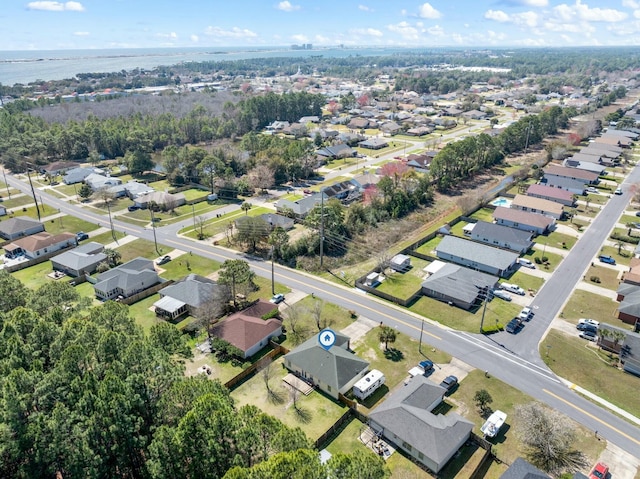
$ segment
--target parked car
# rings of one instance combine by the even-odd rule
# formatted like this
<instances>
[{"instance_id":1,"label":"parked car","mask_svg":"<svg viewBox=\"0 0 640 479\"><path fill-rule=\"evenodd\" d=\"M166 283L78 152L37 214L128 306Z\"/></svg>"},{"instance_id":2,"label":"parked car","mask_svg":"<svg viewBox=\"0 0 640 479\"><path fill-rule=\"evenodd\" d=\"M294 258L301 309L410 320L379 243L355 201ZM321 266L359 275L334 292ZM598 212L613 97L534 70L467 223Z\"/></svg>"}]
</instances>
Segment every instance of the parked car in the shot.
<instances>
[{"instance_id":1,"label":"parked car","mask_svg":"<svg viewBox=\"0 0 640 479\"><path fill-rule=\"evenodd\" d=\"M216 201L218 198L218 194L213 193L208 195L207 196L207 201Z\"/></svg>"},{"instance_id":2,"label":"parked car","mask_svg":"<svg viewBox=\"0 0 640 479\"><path fill-rule=\"evenodd\" d=\"M635 214L635 216L640 217L640 211L637 211Z\"/></svg>"},{"instance_id":3,"label":"parked car","mask_svg":"<svg viewBox=\"0 0 640 479\"><path fill-rule=\"evenodd\" d=\"M600 255L599 257L599 261L600 261L607 264L615 265L616 263L615 259L612 257L608 255Z\"/></svg>"},{"instance_id":4,"label":"parked car","mask_svg":"<svg viewBox=\"0 0 640 479\"><path fill-rule=\"evenodd\" d=\"M81 241L89 239L89 235L86 233L82 231L78 232L76 234L77 241Z\"/></svg>"},{"instance_id":5,"label":"parked car","mask_svg":"<svg viewBox=\"0 0 640 479\"><path fill-rule=\"evenodd\" d=\"M607 479L609 472L609 467L605 464L599 461L590 472L589 479Z\"/></svg>"},{"instance_id":6,"label":"parked car","mask_svg":"<svg viewBox=\"0 0 640 479\"><path fill-rule=\"evenodd\" d=\"M424 360L419 363L419 367L423 370L425 374L432 370L434 367L433 361L429 360Z\"/></svg>"},{"instance_id":7,"label":"parked car","mask_svg":"<svg viewBox=\"0 0 640 479\"><path fill-rule=\"evenodd\" d=\"M512 299L510 295L505 291L498 289L496 289L492 291L492 295L501 299L509 302L513 300Z\"/></svg>"},{"instance_id":8,"label":"parked car","mask_svg":"<svg viewBox=\"0 0 640 479\"><path fill-rule=\"evenodd\" d=\"M170 260L171 262L171 257L168 255L166 255L162 257L157 259L156 262L157 265L162 265L168 263Z\"/></svg>"},{"instance_id":9,"label":"parked car","mask_svg":"<svg viewBox=\"0 0 640 479\"><path fill-rule=\"evenodd\" d=\"M284 301L285 297L284 294L280 293L276 294L270 299L270 301L271 303L278 304L283 301Z\"/></svg>"},{"instance_id":10,"label":"parked car","mask_svg":"<svg viewBox=\"0 0 640 479\"><path fill-rule=\"evenodd\" d=\"M531 261L527 259L523 258L519 258L518 261L518 262L521 266L533 269L535 269L535 264Z\"/></svg>"},{"instance_id":11,"label":"parked car","mask_svg":"<svg viewBox=\"0 0 640 479\"><path fill-rule=\"evenodd\" d=\"M592 332L597 333L598 329L599 328L591 324L585 323L577 323L579 324L575 327L580 331L588 331Z\"/></svg>"},{"instance_id":12,"label":"parked car","mask_svg":"<svg viewBox=\"0 0 640 479\"><path fill-rule=\"evenodd\" d=\"M622 195L623 193L622 189L619 186L614 192L615 195Z\"/></svg>"},{"instance_id":13,"label":"parked car","mask_svg":"<svg viewBox=\"0 0 640 479\"><path fill-rule=\"evenodd\" d=\"M599 326L599 322L593 319L587 318L581 318L580 320L579 318L578 324L589 324L595 326L596 328Z\"/></svg>"},{"instance_id":14,"label":"parked car","mask_svg":"<svg viewBox=\"0 0 640 479\"><path fill-rule=\"evenodd\" d=\"M514 318L506 325L505 329L508 333L515 334L517 333L520 328L522 324L522 320L518 318Z\"/></svg>"},{"instance_id":15,"label":"parked car","mask_svg":"<svg viewBox=\"0 0 640 479\"><path fill-rule=\"evenodd\" d=\"M533 312L531 308L527 307L526 307L521 310L521 311L518 316L518 318L525 321L529 321L533 315Z\"/></svg>"},{"instance_id":16,"label":"parked car","mask_svg":"<svg viewBox=\"0 0 640 479\"><path fill-rule=\"evenodd\" d=\"M597 333L593 332L594 331L584 330L586 331L581 331L579 334L580 337L587 340L595 342L597 339Z\"/></svg>"},{"instance_id":17,"label":"parked car","mask_svg":"<svg viewBox=\"0 0 640 479\"><path fill-rule=\"evenodd\" d=\"M456 376L450 375L445 378L440 384L440 386L446 389L447 393L454 389L458 383L458 379Z\"/></svg>"},{"instance_id":18,"label":"parked car","mask_svg":"<svg viewBox=\"0 0 640 479\"><path fill-rule=\"evenodd\" d=\"M134 204L135 205L131 205L127 208L129 212L132 212L140 209L140 207Z\"/></svg>"},{"instance_id":19,"label":"parked car","mask_svg":"<svg viewBox=\"0 0 640 479\"><path fill-rule=\"evenodd\" d=\"M519 295L525 295L525 290L517 285L508 283L502 283L498 286L502 289Z\"/></svg>"},{"instance_id":20,"label":"parked car","mask_svg":"<svg viewBox=\"0 0 640 479\"><path fill-rule=\"evenodd\" d=\"M586 190L586 192L591 193L599 193L599 190L594 187L587 187Z\"/></svg>"}]
</instances>

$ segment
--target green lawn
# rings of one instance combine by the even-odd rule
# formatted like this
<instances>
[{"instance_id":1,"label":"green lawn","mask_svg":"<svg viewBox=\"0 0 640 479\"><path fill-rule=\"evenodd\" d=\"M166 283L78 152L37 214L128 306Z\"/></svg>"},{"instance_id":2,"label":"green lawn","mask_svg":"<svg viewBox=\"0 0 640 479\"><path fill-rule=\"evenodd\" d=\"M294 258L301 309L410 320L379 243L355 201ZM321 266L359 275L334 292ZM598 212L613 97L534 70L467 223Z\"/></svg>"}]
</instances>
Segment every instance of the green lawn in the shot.
<instances>
[{"instance_id":1,"label":"green lawn","mask_svg":"<svg viewBox=\"0 0 640 479\"><path fill-rule=\"evenodd\" d=\"M483 311L483 307L479 307L474 310L468 311L428 297L422 297L408 309L423 316L439 322L442 324L457 330L479 333ZM485 326L493 326L497 323L504 325L520 311L521 307L513 303L508 302L495 298L487 304L485 315Z\"/></svg>"},{"instance_id":2,"label":"green lawn","mask_svg":"<svg viewBox=\"0 0 640 479\"><path fill-rule=\"evenodd\" d=\"M536 268L538 268L544 271L551 272L559 265L563 258L559 254L552 253L546 250L541 250L535 249L522 256L523 258L531 260L534 263L537 256L541 260L543 256L547 257L547 264L536 264Z\"/></svg>"},{"instance_id":3,"label":"green lawn","mask_svg":"<svg viewBox=\"0 0 640 479\"><path fill-rule=\"evenodd\" d=\"M63 232L71 232L75 233L79 231L90 232L99 229L97 225L69 215L65 215L47 223L46 226L46 231L52 234L57 234Z\"/></svg>"},{"instance_id":4,"label":"green lawn","mask_svg":"<svg viewBox=\"0 0 640 479\"><path fill-rule=\"evenodd\" d=\"M595 319L602 322L607 322L617 325L622 323L614 316L619 304L609 298L591 293L587 291L576 289L562 311L562 315L565 319L572 320L576 320L587 317Z\"/></svg>"},{"instance_id":5,"label":"green lawn","mask_svg":"<svg viewBox=\"0 0 640 479\"><path fill-rule=\"evenodd\" d=\"M75 197L76 195L76 191L80 188L81 185L70 185L62 184L62 183L52 188L52 190L62 194L63 195L76 198Z\"/></svg>"},{"instance_id":6,"label":"green lawn","mask_svg":"<svg viewBox=\"0 0 640 479\"><path fill-rule=\"evenodd\" d=\"M640 222L640 218L639 218L635 216L627 215L622 215L618 222L625 225L629 225L631 223L636 223Z\"/></svg>"},{"instance_id":7,"label":"green lawn","mask_svg":"<svg viewBox=\"0 0 640 479\"><path fill-rule=\"evenodd\" d=\"M546 364L559 376L565 378L629 412L637 417L640 417L640 403L637 399L637 392L640 387L640 378L623 372L616 367L611 367L617 365L617 356L610 357L608 353L599 350L591 343L577 337L570 337L558 331L552 329L540 346L540 353ZM546 355L548 345L549 356Z\"/></svg>"},{"instance_id":8,"label":"green lawn","mask_svg":"<svg viewBox=\"0 0 640 479\"><path fill-rule=\"evenodd\" d=\"M105 245L109 244L113 242L113 235L111 231L106 231L106 232L96 235L90 238L91 241L97 242ZM115 231L115 237L119 240L127 236L124 232Z\"/></svg>"},{"instance_id":9,"label":"green lawn","mask_svg":"<svg viewBox=\"0 0 640 479\"><path fill-rule=\"evenodd\" d=\"M509 278L506 282L514 283L521 287L526 291L531 290L537 291L541 288L544 283L544 279L527 273L528 269L526 268L521 268ZM540 265L536 265L537 269ZM505 282L504 280L499 282Z\"/></svg>"},{"instance_id":10,"label":"green lawn","mask_svg":"<svg viewBox=\"0 0 640 479\"><path fill-rule=\"evenodd\" d=\"M157 191L169 191L174 187L165 179L157 181L153 181L147 185Z\"/></svg>"},{"instance_id":11,"label":"green lawn","mask_svg":"<svg viewBox=\"0 0 640 479\"><path fill-rule=\"evenodd\" d=\"M202 201L206 201L206 197L211 193L209 191L192 188L181 192L185 197L186 201L190 201L198 199L202 199Z\"/></svg>"},{"instance_id":12,"label":"green lawn","mask_svg":"<svg viewBox=\"0 0 640 479\"><path fill-rule=\"evenodd\" d=\"M292 193L290 193L282 196L278 198L278 200L282 199L287 200L294 202L299 200L305 197L305 195Z\"/></svg>"},{"instance_id":13,"label":"green lawn","mask_svg":"<svg viewBox=\"0 0 640 479\"><path fill-rule=\"evenodd\" d=\"M159 212L153 214L157 220L157 224L162 225L167 225L186 220L193 220L194 216L197 217L223 207L229 203L222 200L217 200L216 202L210 203L205 201L197 203L193 205L185 205L175 208L174 213L164 212ZM137 210L133 212L127 212L118 216L118 219L133 224L139 225L151 223L151 215L149 210Z\"/></svg>"},{"instance_id":14,"label":"green lawn","mask_svg":"<svg viewBox=\"0 0 640 479\"><path fill-rule=\"evenodd\" d=\"M589 193L586 197L582 197L580 198L586 202L588 200L590 204L597 204L602 205L606 204L608 200L607 196L599 194L594 193Z\"/></svg>"},{"instance_id":15,"label":"green lawn","mask_svg":"<svg viewBox=\"0 0 640 479\"><path fill-rule=\"evenodd\" d=\"M45 262L11 273L14 277L18 279L30 289L36 289L48 282L55 281L54 279L48 277L47 274L52 272L52 268L50 260ZM65 281L65 279L61 279L61 281Z\"/></svg>"},{"instance_id":16,"label":"green lawn","mask_svg":"<svg viewBox=\"0 0 640 479\"><path fill-rule=\"evenodd\" d=\"M330 160L327 164L322 167L325 169L332 170L337 169L341 169L344 167L348 167L354 165L356 165L360 158L345 158L341 159Z\"/></svg>"},{"instance_id":17,"label":"green lawn","mask_svg":"<svg viewBox=\"0 0 640 479\"><path fill-rule=\"evenodd\" d=\"M439 244L442 240L444 236L437 236L423 244L418 248L416 250L417 252L435 257L436 256L435 249Z\"/></svg>"},{"instance_id":18,"label":"green lawn","mask_svg":"<svg viewBox=\"0 0 640 479\"><path fill-rule=\"evenodd\" d=\"M552 232L547 235L540 235L535 238L535 242L540 245L545 245L557 248L570 250L575 244L578 239L577 237L557 232Z\"/></svg>"},{"instance_id":19,"label":"green lawn","mask_svg":"<svg viewBox=\"0 0 640 479\"><path fill-rule=\"evenodd\" d=\"M24 205L29 204L34 204L33 196L25 195L19 196L14 196L10 199L7 199L2 202L2 206L9 210L15 209L17 214L19 210L18 208ZM40 202L39 198L37 202Z\"/></svg>"},{"instance_id":20,"label":"green lawn","mask_svg":"<svg viewBox=\"0 0 640 479\"><path fill-rule=\"evenodd\" d=\"M589 205L588 209L586 205L579 204L576 208L576 214L579 215L591 218L594 218L600 212L600 208Z\"/></svg>"},{"instance_id":21,"label":"green lawn","mask_svg":"<svg viewBox=\"0 0 640 479\"><path fill-rule=\"evenodd\" d=\"M135 258L140 257L151 259L156 259L159 255L157 251L156 253L154 242L141 239L137 239L116 248L115 249L121 253L121 263L125 263ZM158 247L160 255L166 254L172 249L159 244Z\"/></svg>"},{"instance_id":22,"label":"green lawn","mask_svg":"<svg viewBox=\"0 0 640 479\"><path fill-rule=\"evenodd\" d=\"M257 374L247 380L230 393L239 408L246 404L252 404L268 414L277 418L290 427L300 427L311 440L315 440L325 432L347 410L345 406L315 390L307 396L300 394L297 400L298 407L302 414L297 414L287 390L283 385L282 379L288 372L283 366L283 361L281 357L272 364L273 377L270 381L270 387L278 396L277 400L270 398L261 375Z\"/></svg>"},{"instance_id":23,"label":"green lawn","mask_svg":"<svg viewBox=\"0 0 640 479\"><path fill-rule=\"evenodd\" d=\"M482 208L478 210L476 210L472 215L471 213L470 217L478 220L479 221L493 222L493 214L494 210L489 208Z\"/></svg>"},{"instance_id":24,"label":"green lawn","mask_svg":"<svg viewBox=\"0 0 640 479\"><path fill-rule=\"evenodd\" d=\"M184 277L189 274L197 274L205 277L219 269L221 263L196 255L186 253L159 267L166 270L160 274L163 278L176 280Z\"/></svg>"},{"instance_id":25,"label":"green lawn","mask_svg":"<svg viewBox=\"0 0 640 479\"><path fill-rule=\"evenodd\" d=\"M163 320L158 317L155 312L150 310L154 302L160 299L159 293L152 295L129 306L130 315L135 321L141 327L148 333L151 327L155 324L162 322Z\"/></svg>"},{"instance_id":26,"label":"green lawn","mask_svg":"<svg viewBox=\"0 0 640 479\"><path fill-rule=\"evenodd\" d=\"M411 257L412 268L404 273L396 272L389 274L386 279L375 289L402 299L407 299L421 289L421 285L424 280L424 274L423 269L428 263L427 261Z\"/></svg>"},{"instance_id":27,"label":"green lawn","mask_svg":"<svg viewBox=\"0 0 640 479\"><path fill-rule=\"evenodd\" d=\"M223 215L218 218L212 218L208 220L204 229L204 234L208 237L214 236L225 231L230 223L237 218L238 218L246 214L241 210L237 210ZM248 212L248 216L258 216L267 213L273 213L274 210L266 207L253 207ZM193 229L193 225L182 229L180 233L188 237L193 239L197 238L197 232Z\"/></svg>"},{"instance_id":28,"label":"green lawn","mask_svg":"<svg viewBox=\"0 0 640 479\"><path fill-rule=\"evenodd\" d=\"M622 243L619 254L619 250L618 246L605 246L601 248L601 254L612 256L618 264L629 265L631 258L635 249L635 245L631 245L627 243Z\"/></svg>"},{"instance_id":29,"label":"green lawn","mask_svg":"<svg viewBox=\"0 0 640 479\"><path fill-rule=\"evenodd\" d=\"M370 362L370 369L377 369L385 374L385 385L364 401L358 409L366 413L380 403L387 391L392 390L406 378L410 369L414 367L421 361L427 358L439 365L451 362L451 355L435 349L429 343L430 336L424 334L421 347L418 341L406 335L398 333L395 342L388 344L389 351L385 355L384 345L379 340L379 334L380 328L374 328L352 346L358 356Z\"/></svg>"}]
</instances>

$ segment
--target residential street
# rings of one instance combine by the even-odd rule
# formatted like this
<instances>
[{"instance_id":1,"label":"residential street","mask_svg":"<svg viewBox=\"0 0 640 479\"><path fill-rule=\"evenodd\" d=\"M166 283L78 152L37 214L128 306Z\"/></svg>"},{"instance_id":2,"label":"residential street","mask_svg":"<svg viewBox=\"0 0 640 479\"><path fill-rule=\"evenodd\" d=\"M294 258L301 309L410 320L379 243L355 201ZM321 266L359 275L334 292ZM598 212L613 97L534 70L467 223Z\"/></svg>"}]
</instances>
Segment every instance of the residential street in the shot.
<instances>
[{"instance_id":1,"label":"residential street","mask_svg":"<svg viewBox=\"0 0 640 479\"><path fill-rule=\"evenodd\" d=\"M537 346L554 317L561 308L627 203L628 194L610 200L605 214L599 215L536 297L533 304L538 307L535 317L518 336L501 333L491 338L446 329L346 285L342 286L320 279L301 271L275 266L275 280L293 288L319 297L362 315L377 323L382 322L396 328L400 333L419 338L424 327L423 341L478 369L482 370L566 414L627 452L636 455L640 447L640 428L580 396L552 374L538 357ZM169 247L193 252L218 261L242 257L248 260L257 275L271 278L271 263L247 257L237 252L195 242L176 236L174 226L156 228L157 241ZM99 215L39 191L45 203L66 213L103 226L109 222L106 216ZM113 222L116 230L152 241L154 236L151 230L120 222L116 218ZM8 184L28 194L28 185L8 175ZM640 170L635 168L625 186L626 191L630 183L640 180Z\"/></svg>"}]
</instances>

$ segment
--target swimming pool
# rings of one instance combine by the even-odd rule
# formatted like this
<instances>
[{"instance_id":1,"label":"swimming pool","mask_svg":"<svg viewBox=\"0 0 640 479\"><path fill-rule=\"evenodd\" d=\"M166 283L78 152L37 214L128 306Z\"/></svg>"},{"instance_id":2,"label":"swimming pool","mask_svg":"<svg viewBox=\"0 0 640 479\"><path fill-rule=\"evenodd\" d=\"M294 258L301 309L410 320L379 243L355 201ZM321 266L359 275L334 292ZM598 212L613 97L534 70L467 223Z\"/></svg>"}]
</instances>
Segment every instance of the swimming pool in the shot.
<instances>
[{"instance_id":1,"label":"swimming pool","mask_svg":"<svg viewBox=\"0 0 640 479\"><path fill-rule=\"evenodd\" d=\"M500 198L497 198L493 201L490 203L494 206L510 207L511 205L511 200L503 197L498 197Z\"/></svg>"}]
</instances>

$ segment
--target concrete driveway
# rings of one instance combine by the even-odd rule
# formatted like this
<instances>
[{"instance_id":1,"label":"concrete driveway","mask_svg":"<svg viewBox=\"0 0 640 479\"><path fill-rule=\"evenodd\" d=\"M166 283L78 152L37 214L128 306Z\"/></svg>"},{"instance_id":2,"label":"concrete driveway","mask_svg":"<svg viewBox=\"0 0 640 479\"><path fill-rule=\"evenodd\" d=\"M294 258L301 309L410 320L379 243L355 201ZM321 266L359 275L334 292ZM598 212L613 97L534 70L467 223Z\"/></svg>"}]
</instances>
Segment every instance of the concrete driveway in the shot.
<instances>
[{"instance_id":1,"label":"concrete driveway","mask_svg":"<svg viewBox=\"0 0 640 479\"><path fill-rule=\"evenodd\" d=\"M624 451L618 447L610 443L608 443L606 448L599 457L598 461L607 464L609 467L611 479L635 479L640 467L640 459ZM589 471L585 471L587 474L590 470Z\"/></svg>"}]
</instances>

